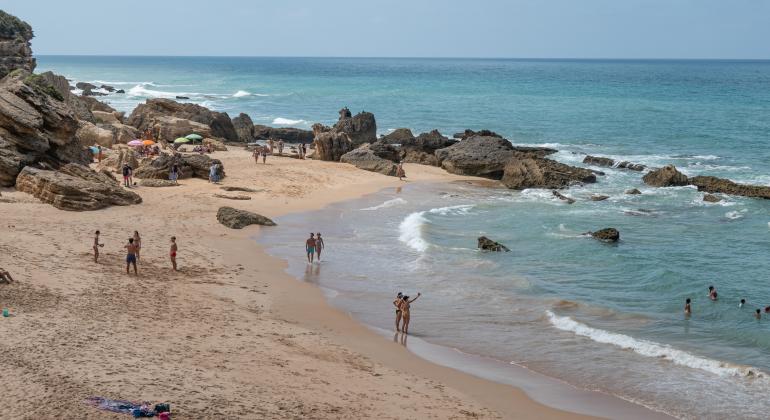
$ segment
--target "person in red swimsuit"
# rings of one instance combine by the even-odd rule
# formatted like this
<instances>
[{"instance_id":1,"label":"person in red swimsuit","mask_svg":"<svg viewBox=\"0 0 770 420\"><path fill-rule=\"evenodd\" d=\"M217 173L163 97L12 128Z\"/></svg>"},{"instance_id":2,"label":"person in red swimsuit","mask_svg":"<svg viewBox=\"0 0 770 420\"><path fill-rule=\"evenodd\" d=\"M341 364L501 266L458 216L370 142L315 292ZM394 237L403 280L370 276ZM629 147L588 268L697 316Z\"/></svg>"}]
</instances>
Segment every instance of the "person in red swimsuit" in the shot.
<instances>
[{"instance_id":1,"label":"person in red swimsuit","mask_svg":"<svg viewBox=\"0 0 770 420\"><path fill-rule=\"evenodd\" d=\"M176 237L172 236L170 240L171 242L169 255L173 268L174 271L177 271L177 265L176 260L177 250Z\"/></svg>"}]
</instances>

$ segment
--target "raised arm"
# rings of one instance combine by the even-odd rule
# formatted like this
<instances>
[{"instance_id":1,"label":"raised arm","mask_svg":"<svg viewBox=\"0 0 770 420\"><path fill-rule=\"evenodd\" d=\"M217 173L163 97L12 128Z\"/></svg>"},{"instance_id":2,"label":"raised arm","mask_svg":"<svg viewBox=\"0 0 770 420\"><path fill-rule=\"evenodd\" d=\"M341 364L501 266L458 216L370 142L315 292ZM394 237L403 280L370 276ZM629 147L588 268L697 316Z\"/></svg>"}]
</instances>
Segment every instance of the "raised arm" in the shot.
<instances>
[{"instance_id":1,"label":"raised arm","mask_svg":"<svg viewBox=\"0 0 770 420\"><path fill-rule=\"evenodd\" d=\"M422 294L418 292L417 296L414 298L410 300L409 299L409 303L411 303L417 300L421 295Z\"/></svg>"}]
</instances>

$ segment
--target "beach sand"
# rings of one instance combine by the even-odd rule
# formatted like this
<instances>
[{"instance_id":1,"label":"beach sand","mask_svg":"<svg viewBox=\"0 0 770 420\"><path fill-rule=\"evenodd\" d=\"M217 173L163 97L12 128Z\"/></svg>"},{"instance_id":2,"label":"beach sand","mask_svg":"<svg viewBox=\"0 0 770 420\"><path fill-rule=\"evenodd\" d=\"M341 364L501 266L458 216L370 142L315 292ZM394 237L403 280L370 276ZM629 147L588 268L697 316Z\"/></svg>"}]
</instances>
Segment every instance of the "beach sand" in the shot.
<instances>
[{"instance_id":1,"label":"beach sand","mask_svg":"<svg viewBox=\"0 0 770 420\"><path fill-rule=\"evenodd\" d=\"M88 396L170 403L175 419L230 418L398 419L403 418L586 418L537 403L517 388L488 381L422 360L398 344L385 339L326 304L319 289L288 276L285 262L268 256L253 240L260 227L231 230L215 221L219 206L232 206L272 217L319 208L335 201L350 199L402 183L397 179L363 171L344 164L269 157L267 165L255 165L248 152L238 149L212 155L222 160L228 175L222 185L257 188L257 193L228 193L202 179L181 180L179 187L134 189L144 200L143 204L82 213L60 211L25 194L5 188L0 206L0 266L10 271L18 282L0 286L0 307L10 308L12 317L0 319L0 370L1 374L0 410L5 418L127 418L83 405ZM139 277L125 275L123 245L135 229L143 236ZM405 165L410 183L463 180L432 167ZM177 236L180 272L172 272L168 259L169 236ZM93 232L99 228L104 245L99 264L92 261ZM217 198L214 194L250 195L252 200L239 201ZM297 258L304 258L303 238L298 238Z\"/></svg>"}]
</instances>

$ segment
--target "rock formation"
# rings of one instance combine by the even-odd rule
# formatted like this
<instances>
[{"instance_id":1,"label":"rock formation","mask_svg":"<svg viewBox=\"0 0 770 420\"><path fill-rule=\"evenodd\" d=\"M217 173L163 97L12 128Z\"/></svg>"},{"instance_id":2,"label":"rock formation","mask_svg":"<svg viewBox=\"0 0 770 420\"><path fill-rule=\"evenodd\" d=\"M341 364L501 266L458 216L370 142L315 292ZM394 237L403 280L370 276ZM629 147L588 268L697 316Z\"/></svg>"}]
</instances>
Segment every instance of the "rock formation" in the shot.
<instances>
[{"instance_id":1,"label":"rock formation","mask_svg":"<svg viewBox=\"0 0 770 420\"><path fill-rule=\"evenodd\" d=\"M202 106L190 103L181 103L168 99L149 99L143 104L138 105L131 114L127 121L128 124L142 130L153 127L160 117L173 117L188 120L206 125L210 128L209 137L217 137L232 141L239 141L238 135L229 116L225 113L212 111ZM197 133L203 136L205 134Z\"/></svg>"},{"instance_id":2,"label":"rock formation","mask_svg":"<svg viewBox=\"0 0 770 420\"><path fill-rule=\"evenodd\" d=\"M595 194L590 197L591 201L603 201L608 199L610 197L606 195L603 195Z\"/></svg>"},{"instance_id":3,"label":"rock formation","mask_svg":"<svg viewBox=\"0 0 770 420\"><path fill-rule=\"evenodd\" d=\"M295 128L287 127L278 128L261 125L254 125L254 138L259 139L268 140L266 139L282 140L289 143L294 143L309 144L313 142L314 138L314 134L312 131Z\"/></svg>"},{"instance_id":4,"label":"rock formation","mask_svg":"<svg viewBox=\"0 0 770 420\"><path fill-rule=\"evenodd\" d=\"M641 193L641 191L635 188L634 188L626 191L625 193L629 195L640 195Z\"/></svg>"},{"instance_id":5,"label":"rock formation","mask_svg":"<svg viewBox=\"0 0 770 420\"><path fill-rule=\"evenodd\" d=\"M210 138L205 138L202 140L202 144L211 148L212 150L217 151L226 151L228 150L225 144L221 141L216 139Z\"/></svg>"},{"instance_id":6,"label":"rock formation","mask_svg":"<svg viewBox=\"0 0 770 420\"><path fill-rule=\"evenodd\" d=\"M627 161L622 161L618 162L610 158L594 156L589 155L584 158L583 163L598 166L621 168L637 171L642 171L646 169L646 165L632 163Z\"/></svg>"},{"instance_id":7,"label":"rock formation","mask_svg":"<svg viewBox=\"0 0 770 420\"><path fill-rule=\"evenodd\" d=\"M706 202L714 203L722 201L723 200L719 197L715 195L711 194L705 194L703 197L703 201Z\"/></svg>"},{"instance_id":8,"label":"rock formation","mask_svg":"<svg viewBox=\"0 0 770 420\"><path fill-rule=\"evenodd\" d=\"M68 164L61 167L60 171L45 170L26 166L17 177L16 188L20 191L26 192L59 209L74 211L95 210L114 205L128 205L141 203L141 197L133 192L125 189L111 175L101 172L96 172L84 166L73 164Z\"/></svg>"},{"instance_id":9,"label":"rock formation","mask_svg":"<svg viewBox=\"0 0 770 420\"><path fill-rule=\"evenodd\" d=\"M555 190L552 191L553 196L559 199L568 203L568 204L572 204L575 203L575 199L566 196Z\"/></svg>"},{"instance_id":10,"label":"rock formation","mask_svg":"<svg viewBox=\"0 0 770 420\"><path fill-rule=\"evenodd\" d=\"M414 140L415 138L411 130L407 128L398 128L386 135L382 137L378 140L390 144L398 144L402 145L410 142Z\"/></svg>"},{"instance_id":11,"label":"rock formation","mask_svg":"<svg viewBox=\"0 0 770 420\"><path fill-rule=\"evenodd\" d=\"M373 114L368 112L362 112L353 116L348 108L344 108L339 111L340 116L338 121L332 128L338 132L347 133L354 146L357 146L366 143L372 143L377 140L376 133L376 122Z\"/></svg>"},{"instance_id":12,"label":"rock formation","mask_svg":"<svg viewBox=\"0 0 770 420\"><path fill-rule=\"evenodd\" d=\"M743 184L739 184L729 180L710 176L696 176L689 179L690 184L696 186L699 191L710 193L720 193L724 194L758 198L770 199L770 187L766 186L760 186Z\"/></svg>"},{"instance_id":13,"label":"rock formation","mask_svg":"<svg viewBox=\"0 0 770 420\"><path fill-rule=\"evenodd\" d=\"M394 162L400 162L400 152L393 146L380 140L376 141L376 142L369 145L369 149L377 156L383 159L388 160Z\"/></svg>"},{"instance_id":14,"label":"rock formation","mask_svg":"<svg viewBox=\"0 0 770 420\"><path fill-rule=\"evenodd\" d=\"M462 175L478 176L495 179L502 179L505 166L514 155L513 147L509 141L498 137L492 137L474 136L445 148L436 150L435 155L440 166L451 173Z\"/></svg>"},{"instance_id":15,"label":"rock formation","mask_svg":"<svg viewBox=\"0 0 770 420\"><path fill-rule=\"evenodd\" d=\"M502 138L502 136L492 131L485 129L483 129L477 132L470 129L466 129L461 133L454 133L453 138L457 139L464 140L471 137L478 136L494 137L498 137Z\"/></svg>"},{"instance_id":16,"label":"rock formation","mask_svg":"<svg viewBox=\"0 0 770 420\"><path fill-rule=\"evenodd\" d=\"M121 173L123 166L126 164L135 169L139 167L139 163L136 158L133 150L127 149L122 149L115 151L108 156L98 165L100 169L105 170L103 169L111 170L116 173Z\"/></svg>"},{"instance_id":17,"label":"rock formation","mask_svg":"<svg viewBox=\"0 0 770 420\"><path fill-rule=\"evenodd\" d=\"M588 232L592 237L598 240L606 242L617 242L620 237L619 231L614 228L606 228L595 232Z\"/></svg>"},{"instance_id":18,"label":"rock formation","mask_svg":"<svg viewBox=\"0 0 770 420\"><path fill-rule=\"evenodd\" d=\"M397 172L397 166L391 161L379 157L370 149L369 145L364 145L343 155L340 159L341 162L351 164L357 167L357 168L378 173L389 176L395 176Z\"/></svg>"},{"instance_id":19,"label":"rock formation","mask_svg":"<svg viewBox=\"0 0 770 420\"><path fill-rule=\"evenodd\" d=\"M541 188L556 189L564 188L574 184L587 183L592 183L596 181L596 177L594 173L586 169L574 167L544 158L527 158L523 159L515 158L509 161L505 167L502 181L505 186L511 189Z\"/></svg>"},{"instance_id":20,"label":"rock formation","mask_svg":"<svg viewBox=\"0 0 770 420\"><path fill-rule=\"evenodd\" d=\"M456 140L445 138L438 130L434 130L428 133L421 133L418 137L411 140L407 140L400 144L400 159L405 162L410 163L415 163L434 166L438 166L438 160L435 154L436 150L446 148L455 144Z\"/></svg>"},{"instance_id":21,"label":"rock formation","mask_svg":"<svg viewBox=\"0 0 770 420\"><path fill-rule=\"evenodd\" d=\"M219 175L222 179L225 175L224 168L220 160L212 159L206 155L187 155L176 154L172 155L162 155L148 163L140 165L134 172L134 176L138 178L168 179L171 167L177 163L179 170L179 179L194 177L208 180L210 168L213 163L219 163Z\"/></svg>"},{"instance_id":22,"label":"rock formation","mask_svg":"<svg viewBox=\"0 0 770 420\"><path fill-rule=\"evenodd\" d=\"M180 137L184 137L190 134L197 134L205 138L211 138L213 135L210 127L204 124L187 119L170 116L158 116L153 119L149 126L157 137L168 142L173 142L173 140Z\"/></svg>"},{"instance_id":23,"label":"rock formation","mask_svg":"<svg viewBox=\"0 0 770 420\"><path fill-rule=\"evenodd\" d=\"M253 142L255 139L255 127L249 115L241 112L238 116L232 119L232 123L236 133L239 141L246 143Z\"/></svg>"},{"instance_id":24,"label":"rock formation","mask_svg":"<svg viewBox=\"0 0 770 420\"><path fill-rule=\"evenodd\" d=\"M32 56L32 52L30 42L34 35L30 25L14 16L13 16L0 9L0 78L4 77L8 74L15 70L20 69L30 73L33 72L36 65L36 61Z\"/></svg>"},{"instance_id":25,"label":"rock formation","mask_svg":"<svg viewBox=\"0 0 770 420\"><path fill-rule=\"evenodd\" d=\"M477 247L484 251L489 251L500 252L504 251L507 252L511 251L507 247L484 236L482 236L477 239Z\"/></svg>"},{"instance_id":26,"label":"rock formation","mask_svg":"<svg viewBox=\"0 0 770 420\"><path fill-rule=\"evenodd\" d=\"M350 152L353 146L347 134L334 131L319 132L316 136L314 142L314 148L315 150L313 158L325 161L340 161L341 157L347 153Z\"/></svg>"},{"instance_id":27,"label":"rock formation","mask_svg":"<svg viewBox=\"0 0 770 420\"><path fill-rule=\"evenodd\" d=\"M221 207L217 213L217 220L223 225L233 229L241 229L244 227L255 224L265 226L277 226L271 219L258 214L243 210L236 209L231 207Z\"/></svg>"},{"instance_id":28,"label":"rock formation","mask_svg":"<svg viewBox=\"0 0 770 420\"><path fill-rule=\"evenodd\" d=\"M149 187L172 187L180 185L173 181L165 179L155 179L149 178L147 179L142 179L139 183L140 186Z\"/></svg>"},{"instance_id":29,"label":"rock formation","mask_svg":"<svg viewBox=\"0 0 770 420\"><path fill-rule=\"evenodd\" d=\"M688 180L687 176L678 171L674 165L667 165L662 168L653 170L644 175L642 178L645 184L657 187L681 186L688 185Z\"/></svg>"}]
</instances>

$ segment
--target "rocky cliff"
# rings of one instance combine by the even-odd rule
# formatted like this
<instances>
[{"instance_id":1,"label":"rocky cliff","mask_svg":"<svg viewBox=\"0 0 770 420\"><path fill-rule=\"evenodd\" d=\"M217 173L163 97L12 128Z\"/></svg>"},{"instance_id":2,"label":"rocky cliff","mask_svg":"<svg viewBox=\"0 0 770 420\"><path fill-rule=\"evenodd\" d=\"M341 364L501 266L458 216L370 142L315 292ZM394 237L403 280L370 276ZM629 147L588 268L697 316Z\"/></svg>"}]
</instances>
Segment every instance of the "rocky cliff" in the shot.
<instances>
[{"instance_id":1,"label":"rocky cliff","mask_svg":"<svg viewBox=\"0 0 770 420\"><path fill-rule=\"evenodd\" d=\"M36 62L32 55L30 41L33 37L33 32L30 25L14 16L0 10L0 79L15 70L20 69L32 72L36 66Z\"/></svg>"}]
</instances>

